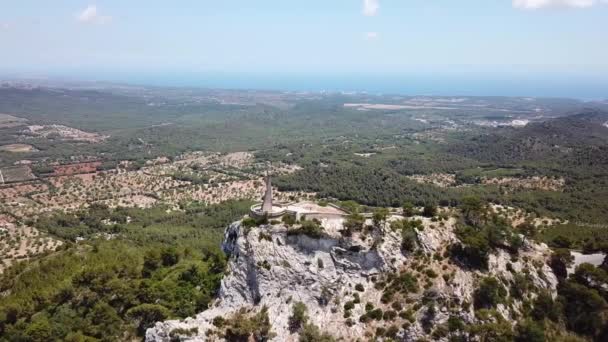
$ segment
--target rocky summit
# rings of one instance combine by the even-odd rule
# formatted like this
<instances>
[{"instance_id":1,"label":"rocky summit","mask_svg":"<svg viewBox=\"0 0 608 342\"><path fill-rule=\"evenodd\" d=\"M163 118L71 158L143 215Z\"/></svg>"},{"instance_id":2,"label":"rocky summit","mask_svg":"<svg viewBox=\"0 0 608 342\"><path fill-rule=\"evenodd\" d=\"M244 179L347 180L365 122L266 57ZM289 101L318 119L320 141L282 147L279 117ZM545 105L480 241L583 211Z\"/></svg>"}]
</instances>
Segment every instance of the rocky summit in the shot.
<instances>
[{"instance_id":1,"label":"rocky summit","mask_svg":"<svg viewBox=\"0 0 608 342\"><path fill-rule=\"evenodd\" d=\"M528 303L542 293L555 297L558 280L546 262L551 253L547 245L534 243L522 237L522 244L516 253L507 248L495 248L489 253L486 267L473 267L455 257L452 251L460 242L457 234L458 218L447 210L438 218L389 216L382 222L365 221L361 230L345 234L346 219L339 219L340 223L318 220L318 231L307 230L275 221L251 227L240 221L232 223L225 231L223 249L229 256L229 264L216 299L209 309L187 319L159 322L146 331L146 341L230 341L243 327L238 324L264 316L266 331L246 332L253 340L299 341L302 334L313 334L325 341L338 340L352 341L369 339L409 341L428 340L446 341L456 333L453 325L514 324ZM413 246L406 241L403 222L412 224L415 235Z\"/></svg>"}]
</instances>

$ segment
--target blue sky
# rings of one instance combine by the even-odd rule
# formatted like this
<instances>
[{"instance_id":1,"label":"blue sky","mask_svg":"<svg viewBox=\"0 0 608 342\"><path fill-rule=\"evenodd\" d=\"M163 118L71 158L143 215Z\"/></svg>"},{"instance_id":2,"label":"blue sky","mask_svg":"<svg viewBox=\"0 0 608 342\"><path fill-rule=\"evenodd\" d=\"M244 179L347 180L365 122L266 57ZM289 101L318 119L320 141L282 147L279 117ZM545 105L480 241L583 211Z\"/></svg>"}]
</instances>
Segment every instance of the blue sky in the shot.
<instances>
[{"instance_id":1,"label":"blue sky","mask_svg":"<svg viewBox=\"0 0 608 342\"><path fill-rule=\"evenodd\" d=\"M174 72L344 73L422 73L434 74L483 73L505 73L522 74L556 73L608 79L608 4L606 0L258 0L123 1L119 0L78 1L0 0L0 72L106 72L137 71Z\"/></svg>"}]
</instances>

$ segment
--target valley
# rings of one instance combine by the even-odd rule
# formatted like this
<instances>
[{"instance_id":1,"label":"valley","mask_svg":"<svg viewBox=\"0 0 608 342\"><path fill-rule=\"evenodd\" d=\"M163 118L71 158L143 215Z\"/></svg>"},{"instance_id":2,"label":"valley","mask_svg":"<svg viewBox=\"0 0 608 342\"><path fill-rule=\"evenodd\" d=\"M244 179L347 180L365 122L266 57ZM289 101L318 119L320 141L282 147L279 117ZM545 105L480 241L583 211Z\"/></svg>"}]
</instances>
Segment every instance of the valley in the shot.
<instances>
[{"instance_id":1,"label":"valley","mask_svg":"<svg viewBox=\"0 0 608 342\"><path fill-rule=\"evenodd\" d=\"M608 134L606 104L564 99L466 97L415 97L361 94L272 92L103 86L63 88L4 86L0 93L0 151L0 205L1 263L0 341L72 340L227 341L307 341L368 340L510 341L541 332L550 341L601 341L606 335L606 264L603 257L608 251ZM249 208L263 198L266 175L271 173L275 205L284 205L287 213L313 210L314 214L268 218L252 216Z\"/></svg>"}]
</instances>

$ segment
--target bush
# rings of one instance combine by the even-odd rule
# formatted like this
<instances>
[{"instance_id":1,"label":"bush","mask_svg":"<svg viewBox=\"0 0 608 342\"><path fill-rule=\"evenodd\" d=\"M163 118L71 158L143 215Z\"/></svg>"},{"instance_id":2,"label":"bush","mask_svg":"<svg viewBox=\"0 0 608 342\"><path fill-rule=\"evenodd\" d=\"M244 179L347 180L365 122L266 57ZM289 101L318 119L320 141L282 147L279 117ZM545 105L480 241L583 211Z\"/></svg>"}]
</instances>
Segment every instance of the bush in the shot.
<instances>
[{"instance_id":1,"label":"bush","mask_svg":"<svg viewBox=\"0 0 608 342\"><path fill-rule=\"evenodd\" d=\"M448 331L446 327L443 325L440 325L436 326L432 333L432 338L438 340L447 336L448 335Z\"/></svg>"},{"instance_id":2,"label":"bush","mask_svg":"<svg viewBox=\"0 0 608 342\"><path fill-rule=\"evenodd\" d=\"M259 235L259 239L260 241L265 240L271 242L272 242L272 236L268 233L264 232L260 232Z\"/></svg>"},{"instance_id":3,"label":"bush","mask_svg":"<svg viewBox=\"0 0 608 342\"><path fill-rule=\"evenodd\" d=\"M425 273L427 277L432 278L436 278L438 275L435 271L431 269L427 269L426 271L425 269Z\"/></svg>"},{"instance_id":4,"label":"bush","mask_svg":"<svg viewBox=\"0 0 608 342\"><path fill-rule=\"evenodd\" d=\"M505 288L496 278L492 277L487 277L482 280L478 289L474 293L474 305L476 309L487 308L493 308L500 303L504 303L507 295L507 292Z\"/></svg>"},{"instance_id":5,"label":"bush","mask_svg":"<svg viewBox=\"0 0 608 342\"><path fill-rule=\"evenodd\" d=\"M388 338L394 339L396 338L399 331L399 328L395 325L391 325L386 331L386 332L384 335Z\"/></svg>"},{"instance_id":6,"label":"bush","mask_svg":"<svg viewBox=\"0 0 608 342\"><path fill-rule=\"evenodd\" d=\"M172 247L167 247L169 248L165 248L161 251L161 255L162 265L166 267L168 266L172 266L178 263L180 258L179 253L178 253L176 248Z\"/></svg>"},{"instance_id":7,"label":"bush","mask_svg":"<svg viewBox=\"0 0 608 342\"><path fill-rule=\"evenodd\" d=\"M428 217L428 218L436 216L438 211L436 206L434 205L425 205L423 209L422 214L424 217Z\"/></svg>"},{"instance_id":8,"label":"bush","mask_svg":"<svg viewBox=\"0 0 608 342\"><path fill-rule=\"evenodd\" d=\"M389 310L385 312L384 311L383 318L384 320L391 321L395 319L397 315L397 313L393 310Z\"/></svg>"},{"instance_id":9,"label":"bush","mask_svg":"<svg viewBox=\"0 0 608 342\"><path fill-rule=\"evenodd\" d=\"M132 308L127 311L127 316L134 321L135 321L139 331L143 333L147 329L154 325L154 323L167 319L170 315L170 311L165 307L161 305L153 304L142 304Z\"/></svg>"},{"instance_id":10,"label":"bush","mask_svg":"<svg viewBox=\"0 0 608 342\"><path fill-rule=\"evenodd\" d=\"M383 222L385 222L389 214L390 214L388 209L386 208L379 208L373 211L373 221L375 225L379 225Z\"/></svg>"},{"instance_id":11,"label":"bush","mask_svg":"<svg viewBox=\"0 0 608 342\"><path fill-rule=\"evenodd\" d=\"M172 330L169 335L172 340L175 339L179 341L180 341L180 337L183 336L190 337L195 335L198 334L198 328L196 327L195 327L187 329L183 328L177 328Z\"/></svg>"},{"instance_id":12,"label":"bush","mask_svg":"<svg viewBox=\"0 0 608 342\"><path fill-rule=\"evenodd\" d=\"M454 244L450 248L450 253L451 257L462 262L468 266L479 269L487 269L488 263L488 257L490 250L490 245L488 239L480 232L471 227L458 228L456 233L461 242Z\"/></svg>"},{"instance_id":13,"label":"bush","mask_svg":"<svg viewBox=\"0 0 608 342\"><path fill-rule=\"evenodd\" d=\"M515 342L545 342L546 340L544 330L542 326L535 322L531 320L528 320L521 322L517 325L515 335Z\"/></svg>"},{"instance_id":14,"label":"bush","mask_svg":"<svg viewBox=\"0 0 608 342\"><path fill-rule=\"evenodd\" d=\"M226 321L226 328L224 336L227 341L248 341L252 336L255 341L266 341L274 337L274 333L271 332L272 327L268 315L268 309L265 305L260 312L251 317L248 317L243 310L238 312L234 317Z\"/></svg>"},{"instance_id":15,"label":"bush","mask_svg":"<svg viewBox=\"0 0 608 342\"><path fill-rule=\"evenodd\" d=\"M455 316L450 316L448 319L448 329L450 332L463 331L465 328L465 324L463 320L459 317Z\"/></svg>"},{"instance_id":16,"label":"bush","mask_svg":"<svg viewBox=\"0 0 608 342\"><path fill-rule=\"evenodd\" d=\"M298 302L292 305L292 313L288 320L289 328L292 333L299 330L308 322L307 309L306 305L302 302Z\"/></svg>"},{"instance_id":17,"label":"bush","mask_svg":"<svg viewBox=\"0 0 608 342\"><path fill-rule=\"evenodd\" d=\"M323 227L316 222L307 220L301 223L300 228L288 230L287 235L305 235L317 239L322 237L325 235L324 232Z\"/></svg>"},{"instance_id":18,"label":"bush","mask_svg":"<svg viewBox=\"0 0 608 342\"><path fill-rule=\"evenodd\" d=\"M294 215L283 215L281 221L287 226L291 226L295 224L296 223L296 219Z\"/></svg>"},{"instance_id":19,"label":"bush","mask_svg":"<svg viewBox=\"0 0 608 342\"><path fill-rule=\"evenodd\" d=\"M569 238L562 235L558 235L560 236L555 237L551 242L552 245L558 248L569 248L572 246L572 242Z\"/></svg>"},{"instance_id":20,"label":"bush","mask_svg":"<svg viewBox=\"0 0 608 342\"><path fill-rule=\"evenodd\" d=\"M361 284L359 283L355 285L355 290L361 292L365 291L364 290L364 286Z\"/></svg>"},{"instance_id":21,"label":"bush","mask_svg":"<svg viewBox=\"0 0 608 342\"><path fill-rule=\"evenodd\" d=\"M344 310L347 311L351 310L353 309L355 304L354 303L353 301L349 301L344 304Z\"/></svg>"},{"instance_id":22,"label":"bush","mask_svg":"<svg viewBox=\"0 0 608 342\"><path fill-rule=\"evenodd\" d=\"M525 295L531 290L532 290L534 286L528 275L524 274L514 274L513 278L513 282L511 284L510 288L510 292L511 296L517 299L524 299Z\"/></svg>"},{"instance_id":23,"label":"bush","mask_svg":"<svg viewBox=\"0 0 608 342\"><path fill-rule=\"evenodd\" d=\"M329 334L325 332L321 332L319 328L312 324L305 324L300 333L299 342L335 342L335 339Z\"/></svg>"},{"instance_id":24,"label":"bush","mask_svg":"<svg viewBox=\"0 0 608 342\"><path fill-rule=\"evenodd\" d=\"M222 316L217 316L213 319L212 324L215 326L219 328L223 327L224 326L226 321L225 320Z\"/></svg>"},{"instance_id":25,"label":"bush","mask_svg":"<svg viewBox=\"0 0 608 342\"><path fill-rule=\"evenodd\" d=\"M560 314L563 310L561 306L557 302L553 300L551 294L546 291L541 291L538 295L533 304L533 308L531 314L532 318L538 321L542 321L546 318L548 318L555 322L557 322L560 318Z\"/></svg>"},{"instance_id":26,"label":"bush","mask_svg":"<svg viewBox=\"0 0 608 342\"><path fill-rule=\"evenodd\" d=\"M268 219L267 215L262 217L256 218L252 217L248 217L242 220L241 225L245 228L250 228L257 227L261 225L268 224Z\"/></svg>"},{"instance_id":27,"label":"bush","mask_svg":"<svg viewBox=\"0 0 608 342\"><path fill-rule=\"evenodd\" d=\"M344 227L343 234L347 236L351 236L354 232L360 231L362 230L365 223L365 218L361 215L357 213L354 213L349 215L344 223Z\"/></svg>"},{"instance_id":28,"label":"bush","mask_svg":"<svg viewBox=\"0 0 608 342\"><path fill-rule=\"evenodd\" d=\"M251 217L246 217L248 218L243 219L241 223L241 225L245 228L250 228L255 227L257 226L257 222L255 218Z\"/></svg>"},{"instance_id":29,"label":"bush","mask_svg":"<svg viewBox=\"0 0 608 342\"><path fill-rule=\"evenodd\" d=\"M412 229L404 229L401 233L401 250L405 252L414 252L418 246L418 235L416 235L416 232Z\"/></svg>"},{"instance_id":30,"label":"bush","mask_svg":"<svg viewBox=\"0 0 608 342\"><path fill-rule=\"evenodd\" d=\"M403 204L403 215L406 217L411 217L417 214L417 211L414 206L411 202L407 202Z\"/></svg>"},{"instance_id":31,"label":"bush","mask_svg":"<svg viewBox=\"0 0 608 342\"><path fill-rule=\"evenodd\" d=\"M379 308L377 308L367 313L367 314L371 319L380 320L383 318L383 311Z\"/></svg>"}]
</instances>

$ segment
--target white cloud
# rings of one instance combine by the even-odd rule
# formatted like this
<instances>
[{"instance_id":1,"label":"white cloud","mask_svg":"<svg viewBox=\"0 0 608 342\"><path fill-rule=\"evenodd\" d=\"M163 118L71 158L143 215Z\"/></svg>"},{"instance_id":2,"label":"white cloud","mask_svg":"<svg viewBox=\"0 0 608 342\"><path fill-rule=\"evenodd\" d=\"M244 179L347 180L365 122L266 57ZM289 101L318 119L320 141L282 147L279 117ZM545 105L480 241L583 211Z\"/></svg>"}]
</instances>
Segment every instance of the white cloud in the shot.
<instances>
[{"instance_id":1,"label":"white cloud","mask_svg":"<svg viewBox=\"0 0 608 342\"><path fill-rule=\"evenodd\" d=\"M512 3L514 8L521 9L530 10L546 8L557 7L584 8L588 8L601 3L608 3L608 0L513 0Z\"/></svg>"},{"instance_id":2,"label":"white cloud","mask_svg":"<svg viewBox=\"0 0 608 342\"><path fill-rule=\"evenodd\" d=\"M363 14L367 16L375 16L377 13L379 9L379 0L364 0L363 3Z\"/></svg>"},{"instance_id":3,"label":"white cloud","mask_svg":"<svg viewBox=\"0 0 608 342\"><path fill-rule=\"evenodd\" d=\"M99 15L96 5L90 5L86 8L76 16L77 20L82 23L97 24L103 24L109 22L112 18L109 16Z\"/></svg>"},{"instance_id":4,"label":"white cloud","mask_svg":"<svg viewBox=\"0 0 608 342\"><path fill-rule=\"evenodd\" d=\"M376 32L367 32L364 37L365 37L366 40L373 40L379 37L379 34Z\"/></svg>"}]
</instances>

